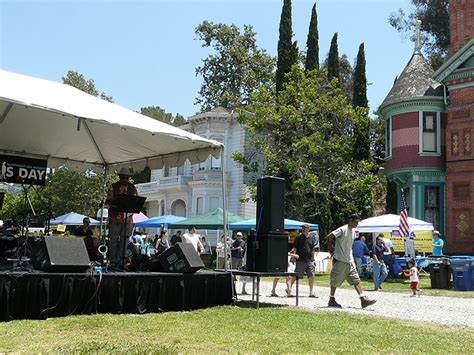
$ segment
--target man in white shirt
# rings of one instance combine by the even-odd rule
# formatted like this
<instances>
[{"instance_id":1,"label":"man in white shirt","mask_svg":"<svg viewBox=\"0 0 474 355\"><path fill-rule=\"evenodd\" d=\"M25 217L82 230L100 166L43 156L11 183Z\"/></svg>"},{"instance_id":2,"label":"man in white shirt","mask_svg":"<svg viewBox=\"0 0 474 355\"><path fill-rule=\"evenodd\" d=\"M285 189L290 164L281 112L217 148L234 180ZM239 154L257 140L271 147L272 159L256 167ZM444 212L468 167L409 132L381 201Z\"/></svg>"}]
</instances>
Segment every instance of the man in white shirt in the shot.
<instances>
[{"instance_id":1,"label":"man in white shirt","mask_svg":"<svg viewBox=\"0 0 474 355\"><path fill-rule=\"evenodd\" d=\"M199 237L199 234L196 233L196 229L195 226L189 226L188 228L188 232L183 235L184 239L182 240L186 243L191 243L195 249L198 254L202 252L203 251L203 247Z\"/></svg>"},{"instance_id":2,"label":"man in white shirt","mask_svg":"<svg viewBox=\"0 0 474 355\"><path fill-rule=\"evenodd\" d=\"M354 229L358 225L359 219L358 215L353 214L348 217L348 223L332 232L327 236L328 242L328 249L333 259L333 265L330 276L330 298L327 307L342 308L340 304L336 302L335 297L336 290L346 279L355 288L360 298L362 308L372 305L377 301L372 300L365 296L361 285L359 276L354 261L352 253L352 245L356 235Z\"/></svg>"},{"instance_id":3,"label":"man in white shirt","mask_svg":"<svg viewBox=\"0 0 474 355\"><path fill-rule=\"evenodd\" d=\"M383 259L388 271L387 281L393 281L396 277L396 276L393 272L393 268L394 260L396 257L392 241L388 238L384 237L383 240L385 245L387 249L384 253Z\"/></svg>"}]
</instances>

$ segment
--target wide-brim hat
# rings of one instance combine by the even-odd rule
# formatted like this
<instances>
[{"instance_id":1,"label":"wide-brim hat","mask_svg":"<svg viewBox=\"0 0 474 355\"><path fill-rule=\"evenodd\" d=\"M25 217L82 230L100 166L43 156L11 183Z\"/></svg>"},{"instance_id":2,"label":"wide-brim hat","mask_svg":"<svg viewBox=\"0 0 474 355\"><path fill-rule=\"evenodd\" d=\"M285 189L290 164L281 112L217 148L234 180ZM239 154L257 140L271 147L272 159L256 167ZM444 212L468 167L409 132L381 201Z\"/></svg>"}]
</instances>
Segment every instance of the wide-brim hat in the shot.
<instances>
[{"instance_id":1,"label":"wide-brim hat","mask_svg":"<svg viewBox=\"0 0 474 355\"><path fill-rule=\"evenodd\" d=\"M128 168L124 167L122 167L118 173L119 176L127 176L127 177L131 176L130 170Z\"/></svg>"}]
</instances>

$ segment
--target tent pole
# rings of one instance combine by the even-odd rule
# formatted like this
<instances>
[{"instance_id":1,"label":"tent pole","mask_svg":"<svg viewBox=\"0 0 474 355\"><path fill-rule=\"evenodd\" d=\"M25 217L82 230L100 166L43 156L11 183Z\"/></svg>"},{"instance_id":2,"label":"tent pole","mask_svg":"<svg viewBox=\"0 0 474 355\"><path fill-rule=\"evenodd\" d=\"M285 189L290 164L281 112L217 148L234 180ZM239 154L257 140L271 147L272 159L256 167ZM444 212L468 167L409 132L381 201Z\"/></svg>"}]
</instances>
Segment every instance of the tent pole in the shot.
<instances>
[{"instance_id":1,"label":"tent pole","mask_svg":"<svg viewBox=\"0 0 474 355\"><path fill-rule=\"evenodd\" d=\"M226 272L228 270L227 255L228 248L227 241L227 203L226 180L227 182L226 175L226 162L224 153L226 148L222 144L221 151L221 156L222 178L222 192L223 196L222 200L223 204L223 223L224 245L224 268Z\"/></svg>"},{"instance_id":2,"label":"tent pole","mask_svg":"<svg viewBox=\"0 0 474 355\"><path fill-rule=\"evenodd\" d=\"M106 190L107 172L107 168L104 164L103 169L102 180L102 196L100 206L101 206L100 211L100 218L99 233L99 237L101 241L104 241L102 237L103 237L103 217L105 198Z\"/></svg>"}]
</instances>

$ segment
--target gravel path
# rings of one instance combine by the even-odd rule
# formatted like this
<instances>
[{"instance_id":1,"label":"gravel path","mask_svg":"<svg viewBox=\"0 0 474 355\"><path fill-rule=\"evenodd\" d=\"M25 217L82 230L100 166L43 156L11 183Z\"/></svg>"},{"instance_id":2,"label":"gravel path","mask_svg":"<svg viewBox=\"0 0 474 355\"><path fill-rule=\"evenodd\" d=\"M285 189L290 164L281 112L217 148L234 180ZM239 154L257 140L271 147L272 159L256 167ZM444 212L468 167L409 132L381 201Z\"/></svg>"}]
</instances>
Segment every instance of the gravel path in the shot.
<instances>
[{"instance_id":1,"label":"gravel path","mask_svg":"<svg viewBox=\"0 0 474 355\"><path fill-rule=\"evenodd\" d=\"M337 289L336 294L336 301L342 305L342 309L328 308L329 287L315 287L316 295L320 298L308 298L309 290L307 285L300 285L299 307L321 311L344 312L365 315L383 316L409 320L438 323L448 325L456 325L474 327L474 298L463 298L437 297L421 295L420 297L410 297L411 293L407 285L407 293L380 292L364 291L369 298L377 299L377 303L364 309L361 308L360 301L355 289ZM269 303L295 306L295 298L287 298L285 292L286 285L280 282L277 288L278 297L270 297L272 282L260 281L260 303ZM251 295L240 295L241 283L237 281L238 300L251 300ZM251 283L247 283L247 292L251 293ZM293 286L293 295L297 291Z\"/></svg>"}]
</instances>

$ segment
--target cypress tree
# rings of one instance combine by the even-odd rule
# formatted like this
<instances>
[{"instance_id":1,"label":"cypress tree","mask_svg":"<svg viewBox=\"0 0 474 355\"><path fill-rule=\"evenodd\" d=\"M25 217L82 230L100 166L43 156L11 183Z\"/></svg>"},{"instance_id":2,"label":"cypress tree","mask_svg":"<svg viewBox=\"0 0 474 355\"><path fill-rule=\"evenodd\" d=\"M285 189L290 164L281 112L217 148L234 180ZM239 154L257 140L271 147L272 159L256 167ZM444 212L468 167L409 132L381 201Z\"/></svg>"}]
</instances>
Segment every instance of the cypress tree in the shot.
<instances>
[{"instance_id":1,"label":"cypress tree","mask_svg":"<svg viewBox=\"0 0 474 355\"><path fill-rule=\"evenodd\" d=\"M279 30L278 53L276 76L276 89L277 93L282 89L285 81L285 74L289 72L293 64L297 63L298 53L296 42L292 43L292 38L293 34L292 31L291 8L291 0L284 0L281 16Z\"/></svg>"},{"instance_id":2,"label":"cypress tree","mask_svg":"<svg viewBox=\"0 0 474 355\"><path fill-rule=\"evenodd\" d=\"M356 64L354 72L353 98L353 107L368 107L367 92L366 66L365 54L364 49L364 43L360 43Z\"/></svg>"},{"instance_id":3,"label":"cypress tree","mask_svg":"<svg viewBox=\"0 0 474 355\"><path fill-rule=\"evenodd\" d=\"M354 72L353 97L353 107L359 107L368 109L367 90L366 65L364 47L364 43L360 43L356 64ZM370 157L370 132L368 112L365 115L360 117L358 122L355 122L354 129L354 147L353 151L354 155L354 159L359 161L366 160Z\"/></svg>"},{"instance_id":4,"label":"cypress tree","mask_svg":"<svg viewBox=\"0 0 474 355\"><path fill-rule=\"evenodd\" d=\"M340 82L340 68L339 61L338 46L337 41L338 35L337 31L332 38L329 52L328 57L328 79L331 80L336 77Z\"/></svg>"},{"instance_id":5,"label":"cypress tree","mask_svg":"<svg viewBox=\"0 0 474 355\"><path fill-rule=\"evenodd\" d=\"M319 41L318 24L316 8L316 2L313 6L311 14L311 18L308 33L306 45L307 45L307 52L306 56L305 69L308 71L316 69L319 70Z\"/></svg>"}]
</instances>

